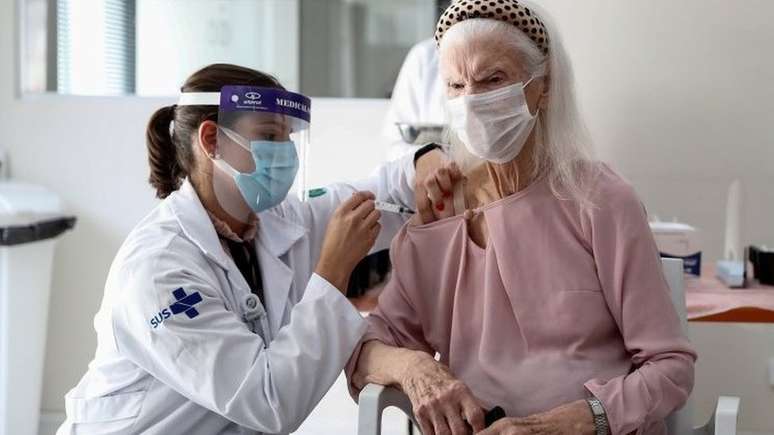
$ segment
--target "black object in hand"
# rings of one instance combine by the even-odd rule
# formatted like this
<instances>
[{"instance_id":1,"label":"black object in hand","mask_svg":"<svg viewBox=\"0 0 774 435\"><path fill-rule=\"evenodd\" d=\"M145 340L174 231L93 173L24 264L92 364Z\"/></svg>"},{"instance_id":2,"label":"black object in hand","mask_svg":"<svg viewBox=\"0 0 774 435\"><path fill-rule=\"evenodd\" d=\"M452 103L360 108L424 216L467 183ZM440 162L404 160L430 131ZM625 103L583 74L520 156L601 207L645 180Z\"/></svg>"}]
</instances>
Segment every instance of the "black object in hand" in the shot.
<instances>
[{"instance_id":1,"label":"black object in hand","mask_svg":"<svg viewBox=\"0 0 774 435\"><path fill-rule=\"evenodd\" d=\"M504 411L501 407L497 406L490 410L485 412L484 420L484 427L487 428L493 424L497 421L505 417L506 415ZM468 422L468 428L470 429L470 433L473 433L473 429Z\"/></svg>"},{"instance_id":2,"label":"black object in hand","mask_svg":"<svg viewBox=\"0 0 774 435\"><path fill-rule=\"evenodd\" d=\"M490 410L485 413L485 427L489 427L497 421L505 417L506 415L504 411L501 407L497 406Z\"/></svg>"}]
</instances>

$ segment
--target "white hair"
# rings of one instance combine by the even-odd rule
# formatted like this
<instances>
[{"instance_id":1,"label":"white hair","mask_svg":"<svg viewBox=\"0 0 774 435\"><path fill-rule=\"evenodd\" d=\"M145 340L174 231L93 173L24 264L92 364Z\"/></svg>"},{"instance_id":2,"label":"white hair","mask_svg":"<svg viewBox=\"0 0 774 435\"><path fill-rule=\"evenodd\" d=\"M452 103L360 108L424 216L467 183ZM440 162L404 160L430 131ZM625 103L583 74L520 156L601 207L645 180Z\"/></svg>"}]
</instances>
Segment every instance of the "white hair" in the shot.
<instances>
[{"instance_id":1,"label":"white hair","mask_svg":"<svg viewBox=\"0 0 774 435\"><path fill-rule=\"evenodd\" d=\"M579 113L575 97L574 81L571 63L563 47L559 33L546 12L529 3L529 8L536 11L546 28L549 41L548 55L544 55L532 40L514 25L492 19L469 19L454 25L446 31L440 42L439 50L442 54L447 48L483 35L494 33L513 50L530 76L545 72L549 85L546 109L539 112L536 124L536 142L533 153L533 178L547 176L552 193L558 198L576 200L583 206L591 205L588 188L590 179L594 175L593 150L590 137ZM453 135L449 135L453 158L464 167L469 166L471 160L470 156Z\"/></svg>"}]
</instances>

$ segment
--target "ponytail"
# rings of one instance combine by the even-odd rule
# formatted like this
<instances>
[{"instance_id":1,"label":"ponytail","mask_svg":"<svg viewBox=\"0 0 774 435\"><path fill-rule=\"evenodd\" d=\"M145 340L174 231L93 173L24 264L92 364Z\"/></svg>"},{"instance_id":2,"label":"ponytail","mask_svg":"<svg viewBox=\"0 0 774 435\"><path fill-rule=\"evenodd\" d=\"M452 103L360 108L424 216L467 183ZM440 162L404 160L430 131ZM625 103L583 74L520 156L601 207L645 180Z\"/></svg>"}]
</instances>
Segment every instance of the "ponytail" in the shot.
<instances>
[{"instance_id":1,"label":"ponytail","mask_svg":"<svg viewBox=\"0 0 774 435\"><path fill-rule=\"evenodd\" d=\"M175 106L168 106L157 110L152 116L147 127L146 138L150 171L149 182L156 190L156 196L161 199L165 198L179 188L181 180L185 175L178 160L177 151L171 132L171 124L174 120Z\"/></svg>"}]
</instances>

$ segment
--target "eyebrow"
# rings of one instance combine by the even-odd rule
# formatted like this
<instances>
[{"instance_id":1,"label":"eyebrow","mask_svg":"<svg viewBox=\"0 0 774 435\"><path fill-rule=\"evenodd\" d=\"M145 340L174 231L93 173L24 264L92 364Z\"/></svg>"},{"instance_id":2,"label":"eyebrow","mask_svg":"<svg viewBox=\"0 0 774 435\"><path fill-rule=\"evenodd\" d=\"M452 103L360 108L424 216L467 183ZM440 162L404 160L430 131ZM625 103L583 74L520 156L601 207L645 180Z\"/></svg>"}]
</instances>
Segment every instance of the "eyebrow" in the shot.
<instances>
[{"instance_id":1,"label":"eyebrow","mask_svg":"<svg viewBox=\"0 0 774 435\"><path fill-rule=\"evenodd\" d=\"M476 74L472 74L472 78L476 81L481 81L479 80L485 79L497 72L504 72L506 69L503 64L503 63L498 61L494 65L486 67L486 68Z\"/></svg>"},{"instance_id":2,"label":"eyebrow","mask_svg":"<svg viewBox=\"0 0 774 435\"><path fill-rule=\"evenodd\" d=\"M280 132L290 131L290 127L287 123L275 121L270 121L266 120L268 121L257 122L251 125L250 130L251 134L267 132L275 133Z\"/></svg>"},{"instance_id":3,"label":"eyebrow","mask_svg":"<svg viewBox=\"0 0 774 435\"><path fill-rule=\"evenodd\" d=\"M252 125L257 126L275 126L273 125L280 126L285 126L288 124L287 123L283 121L273 120L261 120L263 121L258 121L252 124Z\"/></svg>"},{"instance_id":4,"label":"eyebrow","mask_svg":"<svg viewBox=\"0 0 774 435\"><path fill-rule=\"evenodd\" d=\"M273 116L262 116L257 118L252 124L255 126L259 126L263 127L268 126L276 126L287 127L289 123L287 118L285 115L277 114L270 114Z\"/></svg>"},{"instance_id":5,"label":"eyebrow","mask_svg":"<svg viewBox=\"0 0 774 435\"><path fill-rule=\"evenodd\" d=\"M498 60L479 71L473 74L471 74L471 78L477 82L488 78L492 75L498 72L504 72L508 69L503 61Z\"/></svg>"},{"instance_id":6,"label":"eyebrow","mask_svg":"<svg viewBox=\"0 0 774 435\"><path fill-rule=\"evenodd\" d=\"M487 78L496 72L502 72L506 70L505 66L502 61L497 61L492 65L487 67L481 71L475 74L470 74L471 78L475 81L479 81L483 79ZM454 73L447 77L444 77L444 80L450 84L463 75L457 68Z\"/></svg>"}]
</instances>

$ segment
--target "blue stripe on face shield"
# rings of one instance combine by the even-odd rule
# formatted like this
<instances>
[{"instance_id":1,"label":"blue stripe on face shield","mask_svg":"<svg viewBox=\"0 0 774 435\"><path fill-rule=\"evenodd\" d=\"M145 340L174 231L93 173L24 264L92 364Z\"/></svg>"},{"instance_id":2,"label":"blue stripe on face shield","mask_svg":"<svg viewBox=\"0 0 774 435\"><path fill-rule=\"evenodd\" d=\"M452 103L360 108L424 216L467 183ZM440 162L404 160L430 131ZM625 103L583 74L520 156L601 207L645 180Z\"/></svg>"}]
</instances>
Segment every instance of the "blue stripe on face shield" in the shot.
<instances>
[{"instance_id":1,"label":"blue stripe on face shield","mask_svg":"<svg viewBox=\"0 0 774 435\"><path fill-rule=\"evenodd\" d=\"M295 144L291 141L278 142L266 141L251 141L249 147L255 163L255 171L246 174L242 173L236 174L234 178L239 190L249 207L256 212L261 212L277 205L285 199L294 181L299 168L299 161Z\"/></svg>"}]
</instances>

